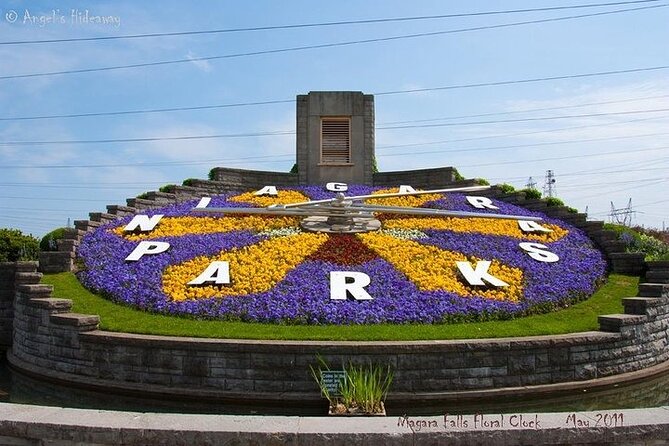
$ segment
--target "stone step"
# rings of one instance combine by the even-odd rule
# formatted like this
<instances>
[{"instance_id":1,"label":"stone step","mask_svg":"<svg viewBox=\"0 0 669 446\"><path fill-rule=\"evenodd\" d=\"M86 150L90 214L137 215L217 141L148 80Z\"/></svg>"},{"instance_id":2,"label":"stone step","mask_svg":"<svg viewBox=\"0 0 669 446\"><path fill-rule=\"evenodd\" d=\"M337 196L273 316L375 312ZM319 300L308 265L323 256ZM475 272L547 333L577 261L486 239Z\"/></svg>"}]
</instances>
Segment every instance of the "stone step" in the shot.
<instances>
[{"instance_id":1,"label":"stone step","mask_svg":"<svg viewBox=\"0 0 669 446\"><path fill-rule=\"evenodd\" d=\"M647 315L647 309L653 307L661 305L664 299L652 297L629 297L627 298L623 298L622 302L625 309L625 314L638 315Z\"/></svg>"},{"instance_id":2,"label":"stone step","mask_svg":"<svg viewBox=\"0 0 669 446\"><path fill-rule=\"evenodd\" d=\"M101 223L88 220L75 220L74 224L76 229L85 232L83 233L88 232L101 226Z\"/></svg>"},{"instance_id":3,"label":"stone step","mask_svg":"<svg viewBox=\"0 0 669 446\"><path fill-rule=\"evenodd\" d=\"M645 275L645 281L652 283L656 283L669 284L669 271L658 271L648 270Z\"/></svg>"},{"instance_id":4,"label":"stone step","mask_svg":"<svg viewBox=\"0 0 669 446\"><path fill-rule=\"evenodd\" d=\"M638 295L641 297L669 297L669 284L655 283L640 283L638 289Z\"/></svg>"},{"instance_id":5,"label":"stone step","mask_svg":"<svg viewBox=\"0 0 669 446\"><path fill-rule=\"evenodd\" d=\"M642 315L624 314L615 314L611 315L602 315L597 318L600 326L600 331L609 332L620 332L624 326L635 325L639 324L645 321L646 317Z\"/></svg>"},{"instance_id":6,"label":"stone step","mask_svg":"<svg viewBox=\"0 0 669 446\"><path fill-rule=\"evenodd\" d=\"M138 198L127 198L126 201L129 207L132 207L136 209L136 211L140 211L146 209L154 208L159 207L166 203L161 203L151 200L144 199Z\"/></svg>"},{"instance_id":7,"label":"stone step","mask_svg":"<svg viewBox=\"0 0 669 446\"><path fill-rule=\"evenodd\" d=\"M106 207L109 214L117 216L121 216L132 215L136 213L136 209L133 207L124 206L120 205L107 205Z\"/></svg>"},{"instance_id":8,"label":"stone step","mask_svg":"<svg viewBox=\"0 0 669 446\"><path fill-rule=\"evenodd\" d=\"M92 222L93 221L103 223L103 224L113 222L118 217L112 214L111 214L99 212L90 212L89 216Z\"/></svg>"},{"instance_id":9,"label":"stone step","mask_svg":"<svg viewBox=\"0 0 669 446\"><path fill-rule=\"evenodd\" d=\"M17 272L15 276L15 281L16 285L21 284L29 285L34 284L39 284L42 278L42 274L37 272Z\"/></svg>"}]
</instances>

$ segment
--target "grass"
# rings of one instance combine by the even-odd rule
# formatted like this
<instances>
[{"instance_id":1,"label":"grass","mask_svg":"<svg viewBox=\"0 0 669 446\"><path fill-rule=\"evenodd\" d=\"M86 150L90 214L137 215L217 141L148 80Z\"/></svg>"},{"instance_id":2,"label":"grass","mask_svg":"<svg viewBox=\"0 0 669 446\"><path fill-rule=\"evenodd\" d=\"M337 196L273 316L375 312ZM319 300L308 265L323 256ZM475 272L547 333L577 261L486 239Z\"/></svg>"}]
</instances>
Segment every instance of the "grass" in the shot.
<instances>
[{"instance_id":1,"label":"grass","mask_svg":"<svg viewBox=\"0 0 669 446\"><path fill-rule=\"evenodd\" d=\"M407 324L403 325L380 324L376 325L315 326L283 325L199 320L180 317L151 314L111 302L86 290L71 273L47 274L42 279L42 283L54 285L54 297L73 299L73 312L99 315L101 319L100 329L109 331L145 334L215 338L295 340L424 340L511 337L541 335L549 335L598 330L597 315L623 312L621 298L637 295L638 277L611 274L608 281L589 299L561 311L504 321L435 325Z\"/></svg>"}]
</instances>

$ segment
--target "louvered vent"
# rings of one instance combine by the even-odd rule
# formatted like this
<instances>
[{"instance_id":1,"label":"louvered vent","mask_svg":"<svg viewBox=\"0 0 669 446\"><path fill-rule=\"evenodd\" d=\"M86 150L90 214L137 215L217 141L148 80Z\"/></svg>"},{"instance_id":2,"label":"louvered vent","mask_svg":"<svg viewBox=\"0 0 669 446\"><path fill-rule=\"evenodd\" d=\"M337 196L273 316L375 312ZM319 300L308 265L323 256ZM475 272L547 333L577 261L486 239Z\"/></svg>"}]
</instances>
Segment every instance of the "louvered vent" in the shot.
<instances>
[{"instance_id":1,"label":"louvered vent","mask_svg":"<svg viewBox=\"0 0 669 446\"><path fill-rule=\"evenodd\" d=\"M323 118L321 121L321 162L327 164L339 164L350 163L350 118Z\"/></svg>"}]
</instances>

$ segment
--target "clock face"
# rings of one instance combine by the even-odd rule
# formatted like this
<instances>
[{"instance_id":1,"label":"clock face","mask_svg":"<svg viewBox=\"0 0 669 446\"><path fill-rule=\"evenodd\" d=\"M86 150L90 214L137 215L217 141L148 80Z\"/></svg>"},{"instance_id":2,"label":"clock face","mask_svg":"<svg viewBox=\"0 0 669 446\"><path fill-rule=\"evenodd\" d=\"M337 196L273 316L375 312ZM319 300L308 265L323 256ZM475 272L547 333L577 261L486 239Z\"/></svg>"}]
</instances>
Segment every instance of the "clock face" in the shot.
<instances>
[{"instance_id":1,"label":"clock face","mask_svg":"<svg viewBox=\"0 0 669 446\"><path fill-rule=\"evenodd\" d=\"M77 252L85 267L78 275L84 286L115 301L157 313L193 315L206 318L260 322L312 324L437 323L524 314L561 308L591 295L605 274L605 261L581 231L564 223L507 203L478 196L476 192L412 195L364 200L370 205L527 216L529 220L455 217L374 212L380 227L354 233L314 232L303 229L303 217L290 215L244 214L211 214L195 208L258 208L334 198L338 187L345 188L348 196L397 192L399 188L385 189L362 186L327 185L285 189L268 187L256 192L217 196L152 210L102 226L84 237Z\"/></svg>"}]
</instances>

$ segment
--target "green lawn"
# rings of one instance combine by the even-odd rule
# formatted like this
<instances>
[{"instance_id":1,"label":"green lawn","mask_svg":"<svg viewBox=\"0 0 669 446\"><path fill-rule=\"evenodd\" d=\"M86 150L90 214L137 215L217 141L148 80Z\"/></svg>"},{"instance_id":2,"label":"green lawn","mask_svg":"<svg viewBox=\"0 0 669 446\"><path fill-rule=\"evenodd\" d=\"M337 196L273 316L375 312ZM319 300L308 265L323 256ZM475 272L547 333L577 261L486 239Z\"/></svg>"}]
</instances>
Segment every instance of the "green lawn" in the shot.
<instances>
[{"instance_id":1,"label":"green lawn","mask_svg":"<svg viewBox=\"0 0 669 446\"><path fill-rule=\"evenodd\" d=\"M385 324L360 326L292 326L253 323L206 321L170 316L155 315L113 303L87 291L71 273L44 275L42 282L55 286L54 297L73 299L73 312L100 315L102 330L147 334L220 338L302 340L423 340L479 338L559 334L594 330L598 329L597 315L622 312L621 298L637 295L638 277L611 275L607 283L590 299L558 312L506 321L436 325L420 325L416 324L398 325Z\"/></svg>"}]
</instances>

